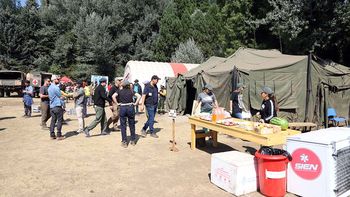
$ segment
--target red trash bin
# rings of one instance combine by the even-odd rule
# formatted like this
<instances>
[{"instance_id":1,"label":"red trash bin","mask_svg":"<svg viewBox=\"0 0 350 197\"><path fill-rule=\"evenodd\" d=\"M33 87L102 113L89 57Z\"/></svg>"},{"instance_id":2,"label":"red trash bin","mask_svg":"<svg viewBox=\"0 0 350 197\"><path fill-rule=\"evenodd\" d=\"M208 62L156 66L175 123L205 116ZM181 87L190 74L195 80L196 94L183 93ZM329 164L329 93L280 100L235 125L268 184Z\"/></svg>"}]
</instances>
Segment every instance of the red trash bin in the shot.
<instances>
[{"instance_id":1,"label":"red trash bin","mask_svg":"<svg viewBox=\"0 0 350 197\"><path fill-rule=\"evenodd\" d=\"M286 195L286 181L287 165L289 160L286 156L282 155L265 155L258 152L260 151L256 151L255 156L257 158L258 168L258 176L260 192L266 196L275 197L280 197Z\"/></svg>"}]
</instances>

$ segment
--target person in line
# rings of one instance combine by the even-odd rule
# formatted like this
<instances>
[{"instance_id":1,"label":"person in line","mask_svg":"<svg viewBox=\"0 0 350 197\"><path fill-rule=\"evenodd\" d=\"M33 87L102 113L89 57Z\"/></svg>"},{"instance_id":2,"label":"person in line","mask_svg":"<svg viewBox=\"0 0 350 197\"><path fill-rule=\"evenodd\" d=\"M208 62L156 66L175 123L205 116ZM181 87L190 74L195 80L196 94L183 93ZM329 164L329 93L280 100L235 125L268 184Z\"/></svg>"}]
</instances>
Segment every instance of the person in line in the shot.
<instances>
[{"instance_id":1,"label":"person in line","mask_svg":"<svg viewBox=\"0 0 350 197\"><path fill-rule=\"evenodd\" d=\"M61 98L62 99L63 99L60 88L58 87L60 78L57 76L53 76L52 79L53 84L50 85L48 89L49 98L50 102L50 112L51 118L50 131L50 135L51 139L56 139L57 136L57 140L63 140L64 138L61 131L62 130L63 116L64 108L63 110ZM57 135L55 135L55 125L57 125Z\"/></svg>"},{"instance_id":2,"label":"person in line","mask_svg":"<svg viewBox=\"0 0 350 197\"><path fill-rule=\"evenodd\" d=\"M155 132L154 129L154 123L155 115L158 104L158 91L157 84L160 79L157 75L153 75L150 82L145 87L142 96L142 100L140 110L143 111L146 105L147 120L143 127L141 131L141 136L145 138L147 134L146 131L149 126L151 137L158 138L158 136Z\"/></svg>"},{"instance_id":3,"label":"person in line","mask_svg":"<svg viewBox=\"0 0 350 197\"><path fill-rule=\"evenodd\" d=\"M203 87L203 92L202 92L198 95L197 102L196 107L195 105L194 112L195 112L198 106L201 106L200 110L201 114L203 112L208 113L212 113L213 108L219 107L218 106L217 100L216 98L212 91L213 89L211 85L208 84Z\"/></svg>"},{"instance_id":4,"label":"person in line","mask_svg":"<svg viewBox=\"0 0 350 197\"><path fill-rule=\"evenodd\" d=\"M85 103L85 94L82 81L77 81L76 85L74 88L73 96L74 100L76 113L79 125L79 129L76 131L79 133L83 132L84 128L84 116L83 112Z\"/></svg>"},{"instance_id":5,"label":"person in line","mask_svg":"<svg viewBox=\"0 0 350 197\"><path fill-rule=\"evenodd\" d=\"M230 102L230 109L231 115L232 117L242 119L242 111L247 111L243 102L243 91L245 87L242 83L238 83L237 85L237 89L232 92Z\"/></svg>"},{"instance_id":6,"label":"person in line","mask_svg":"<svg viewBox=\"0 0 350 197\"><path fill-rule=\"evenodd\" d=\"M275 97L274 97L272 89L266 86L263 86L261 92L261 98L263 99L260 112L261 117L260 122L267 123L269 123L272 118L277 116L276 104Z\"/></svg>"},{"instance_id":7,"label":"person in line","mask_svg":"<svg viewBox=\"0 0 350 197\"><path fill-rule=\"evenodd\" d=\"M86 86L84 87L84 91L86 100L86 104L87 106L91 106L91 102L92 104L91 99L92 99L91 96L91 86L92 88L91 84L88 83L90 82L86 82Z\"/></svg>"},{"instance_id":8,"label":"person in line","mask_svg":"<svg viewBox=\"0 0 350 197\"><path fill-rule=\"evenodd\" d=\"M51 116L50 113L50 105L49 107L50 102L48 93L48 89L51 83L51 81L49 78L45 78L47 79L44 79L44 83L40 88L39 94L41 101L41 123L40 125L44 130L49 129L46 124L46 123Z\"/></svg>"},{"instance_id":9,"label":"person in line","mask_svg":"<svg viewBox=\"0 0 350 197\"><path fill-rule=\"evenodd\" d=\"M30 82L31 81L27 80L25 82L25 89L23 91L23 95L24 111L24 117L31 117L32 110L33 98L33 88L34 87L30 86Z\"/></svg>"},{"instance_id":10,"label":"person in line","mask_svg":"<svg viewBox=\"0 0 350 197\"><path fill-rule=\"evenodd\" d=\"M85 95L85 87L87 87L87 83L86 80L83 80L81 86L83 88L84 92L84 96L83 109L83 117L86 118L87 116L87 97Z\"/></svg>"},{"instance_id":11,"label":"person in line","mask_svg":"<svg viewBox=\"0 0 350 197\"><path fill-rule=\"evenodd\" d=\"M114 81L115 81L115 83L111 88L110 93L109 91L108 96L112 101L112 108L111 106L112 116L108 119L107 123L107 127L110 128L110 126L113 122L113 126L111 130L115 131L119 129L117 123L118 123L120 110L119 103L119 98L116 96L118 95L121 88L121 81L124 79L121 77L116 77Z\"/></svg>"},{"instance_id":12,"label":"person in line","mask_svg":"<svg viewBox=\"0 0 350 197\"><path fill-rule=\"evenodd\" d=\"M139 101L141 97L138 93L135 93L132 88L131 90L132 84L128 81L124 81L122 84L123 88L119 91L117 96L119 101L120 107L120 119L121 127L122 143L122 147L126 148L128 145L127 141L126 126L126 122L128 119L128 123L130 131L131 137L130 144L134 146L135 144L136 146L135 124L135 108L133 107L137 106ZM137 98L135 102L133 102L133 97Z\"/></svg>"},{"instance_id":13,"label":"person in line","mask_svg":"<svg viewBox=\"0 0 350 197\"><path fill-rule=\"evenodd\" d=\"M112 101L107 95L105 86L106 88L107 79L105 78L101 78L99 82L101 84L97 86L94 93L94 102L96 115L95 120L92 121L89 126L84 129L84 134L85 132L86 137L90 137L89 131L93 129L100 123L101 127L101 135L107 135L109 134L107 124L107 122L105 110L105 102L108 101L111 107L112 105Z\"/></svg>"},{"instance_id":14,"label":"person in line","mask_svg":"<svg viewBox=\"0 0 350 197\"><path fill-rule=\"evenodd\" d=\"M140 95L142 95L142 88L140 84L139 85L139 80L137 79L136 78L133 85L133 89L134 93L136 93ZM139 107L137 104L135 107L135 113L138 114L139 112ZM134 97L134 101L136 101L137 97Z\"/></svg>"},{"instance_id":15,"label":"person in line","mask_svg":"<svg viewBox=\"0 0 350 197\"><path fill-rule=\"evenodd\" d=\"M165 114L165 107L164 109L165 104L166 94L166 90L164 86L162 85L161 84L161 88L159 92L159 98L158 113L161 114Z\"/></svg>"}]
</instances>

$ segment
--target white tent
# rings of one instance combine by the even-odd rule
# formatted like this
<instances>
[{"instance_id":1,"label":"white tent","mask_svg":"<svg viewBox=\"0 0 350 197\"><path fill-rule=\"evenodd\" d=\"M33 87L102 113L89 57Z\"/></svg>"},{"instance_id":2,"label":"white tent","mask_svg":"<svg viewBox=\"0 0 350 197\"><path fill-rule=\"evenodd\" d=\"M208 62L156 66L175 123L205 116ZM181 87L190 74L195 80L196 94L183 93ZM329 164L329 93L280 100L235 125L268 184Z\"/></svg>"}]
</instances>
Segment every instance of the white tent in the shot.
<instances>
[{"instance_id":1,"label":"white tent","mask_svg":"<svg viewBox=\"0 0 350 197\"><path fill-rule=\"evenodd\" d=\"M167 77L177 77L178 74L182 74L200 65L198 64L169 63L159 62L137 61L129 61L125 67L124 78L131 82L134 82L134 80L138 79L141 85L142 86L143 86L142 82L147 80L150 81L150 80L153 75L157 75L161 79L158 84L159 85L164 85L166 84L165 79Z\"/></svg>"}]
</instances>

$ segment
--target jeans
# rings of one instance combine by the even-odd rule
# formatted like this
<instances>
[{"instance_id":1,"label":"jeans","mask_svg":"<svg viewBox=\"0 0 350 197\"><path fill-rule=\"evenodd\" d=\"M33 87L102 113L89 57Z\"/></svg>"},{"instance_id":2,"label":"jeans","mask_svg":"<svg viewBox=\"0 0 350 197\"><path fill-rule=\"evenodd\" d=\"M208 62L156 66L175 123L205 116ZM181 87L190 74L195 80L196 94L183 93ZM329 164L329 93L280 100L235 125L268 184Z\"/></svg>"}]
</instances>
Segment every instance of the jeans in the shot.
<instances>
[{"instance_id":1,"label":"jeans","mask_svg":"<svg viewBox=\"0 0 350 197\"><path fill-rule=\"evenodd\" d=\"M93 129L100 123L101 127L101 132L106 132L107 130L107 122L105 110L104 108L99 106L95 106L96 115L95 120L94 119L86 129L90 130L89 131Z\"/></svg>"},{"instance_id":2,"label":"jeans","mask_svg":"<svg viewBox=\"0 0 350 197\"><path fill-rule=\"evenodd\" d=\"M231 117L232 115L232 117L242 119L242 113L232 113Z\"/></svg>"},{"instance_id":3,"label":"jeans","mask_svg":"<svg viewBox=\"0 0 350 197\"><path fill-rule=\"evenodd\" d=\"M146 131L149 126L149 128L151 133L154 133L154 121L156 110L156 105L152 105L150 106L146 106L146 111L148 116L146 117L148 118L146 123L144 125L143 130Z\"/></svg>"},{"instance_id":4,"label":"jeans","mask_svg":"<svg viewBox=\"0 0 350 197\"><path fill-rule=\"evenodd\" d=\"M50 113L50 109L49 104L42 102L41 103L41 126L45 126L46 128L46 123L51 116Z\"/></svg>"},{"instance_id":5,"label":"jeans","mask_svg":"<svg viewBox=\"0 0 350 197\"><path fill-rule=\"evenodd\" d=\"M83 117L86 117L87 115L87 106L88 102L87 98L84 98L84 100L82 108Z\"/></svg>"},{"instance_id":6,"label":"jeans","mask_svg":"<svg viewBox=\"0 0 350 197\"><path fill-rule=\"evenodd\" d=\"M83 108L82 106L78 106L74 109L76 109L76 113L79 125L79 129L78 130L79 132L83 131L84 127L84 119L83 112Z\"/></svg>"},{"instance_id":7,"label":"jeans","mask_svg":"<svg viewBox=\"0 0 350 197\"><path fill-rule=\"evenodd\" d=\"M31 117L32 107L29 105L24 104L25 116Z\"/></svg>"},{"instance_id":8,"label":"jeans","mask_svg":"<svg viewBox=\"0 0 350 197\"><path fill-rule=\"evenodd\" d=\"M120 109L120 118L121 128L122 142L126 142L127 141L126 126L126 122L128 119L128 122L130 130L131 137L131 141L133 141L136 139L135 132L135 115L134 106L132 105L128 106L121 106Z\"/></svg>"},{"instance_id":9,"label":"jeans","mask_svg":"<svg viewBox=\"0 0 350 197\"><path fill-rule=\"evenodd\" d=\"M55 130L55 125L57 122L57 137L61 137L62 135L61 131L62 127L63 117L63 113L64 111L62 107L55 107L50 109L51 118L50 131L50 135L51 137L55 137L54 128Z\"/></svg>"}]
</instances>

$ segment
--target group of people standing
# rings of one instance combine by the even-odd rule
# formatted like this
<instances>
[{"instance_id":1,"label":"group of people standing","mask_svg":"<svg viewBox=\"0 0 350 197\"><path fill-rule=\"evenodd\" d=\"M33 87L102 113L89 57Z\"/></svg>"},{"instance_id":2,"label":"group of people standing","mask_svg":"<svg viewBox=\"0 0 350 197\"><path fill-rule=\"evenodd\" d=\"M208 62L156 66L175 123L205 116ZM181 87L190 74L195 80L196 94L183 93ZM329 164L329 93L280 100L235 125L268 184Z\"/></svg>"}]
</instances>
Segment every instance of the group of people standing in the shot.
<instances>
[{"instance_id":1,"label":"group of people standing","mask_svg":"<svg viewBox=\"0 0 350 197\"><path fill-rule=\"evenodd\" d=\"M261 88L260 95L262 99L261 109L257 113L256 115L261 117L259 121L265 123L269 123L272 118L277 116L278 106L277 108L277 103L275 98L274 93L271 88L265 86ZM218 106L217 100L213 92L213 88L208 84L203 87L203 92L199 94L197 100L197 104L193 110L196 111L197 107L201 105L200 112L212 113L213 108L219 107ZM248 112L248 111L243 102L243 91L245 87L242 83L238 83L236 89L232 92L230 100L230 111L232 117L242 119L242 112Z\"/></svg>"},{"instance_id":2,"label":"group of people standing","mask_svg":"<svg viewBox=\"0 0 350 197\"><path fill-rule=\"evenodd\" d=\"M84 133L86 137L90 137L90 132L100 123L101 129L101 135L108 135L111 130L121 130L122 142L122 147L127 147L129 144L136 145L135 121L135 114L139 111L146 109L147 120L141 131L141 137L147 137L147 128L153 138L159 138L154 129L154 119L160 102L164 107L159 107L160 111L164 113L165 88L162 86L159 92L157 85L160 78L156 75L152 76L151 81L146 83L143 91L137 79L134 84L120 77L115 78L114 85L110 88L109 92L106 91L107 79L102 77L99 81L99 84L92 89L87 89L85 82L81 81L76 82L72 93L68 95L62 92L59 86L60 82L59 76L54 76L50 79L45 79L43 84L40 89L41 107L41 124L42 129L49 129L51 139L61 140L65 138L62 134L63 115L65 111L64 97L70 96L74 99L75 110L79 125L77 132ZM26 86L23 99L24 103L26 117L31 115L31 106L33 102L33 89L30 85L30 81L26 81ZM86 108L89 102L88 100L92 95L94 107L96 113L95 118L88 126L85 126ZM112 113L111 117L107 119L105 108L107 102ZM126 130L127 122L130 129L131 138L128 144ZM47 127L46 122L51 118L50 127ZM120 128L117 124L120 119ZM108 127L113 124L111 129Z\"/></svg>"}]
</instances>

